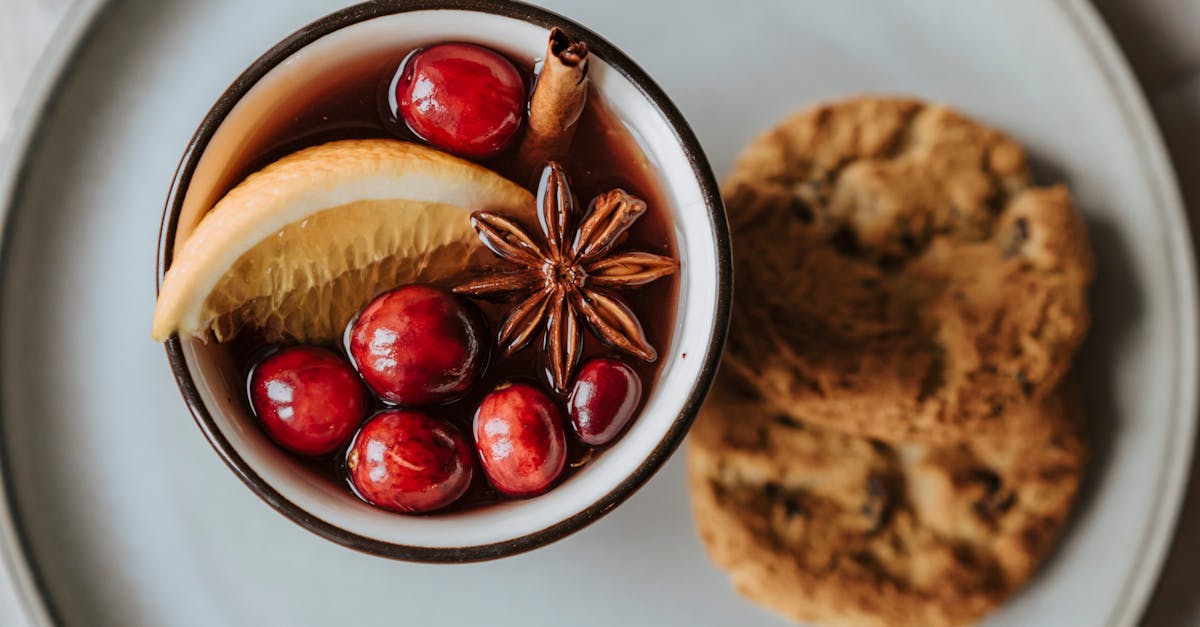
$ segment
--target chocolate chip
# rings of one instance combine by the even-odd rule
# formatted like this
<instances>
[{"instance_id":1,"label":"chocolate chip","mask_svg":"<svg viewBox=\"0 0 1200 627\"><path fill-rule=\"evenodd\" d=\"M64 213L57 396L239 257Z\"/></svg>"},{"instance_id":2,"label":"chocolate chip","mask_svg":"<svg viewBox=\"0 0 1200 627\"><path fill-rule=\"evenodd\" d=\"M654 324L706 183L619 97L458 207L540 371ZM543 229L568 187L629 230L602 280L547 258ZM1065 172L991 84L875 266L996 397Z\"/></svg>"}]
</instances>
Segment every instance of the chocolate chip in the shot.
<instances>
[{"instance_id":1,"label":"chocolate chip","mask_svg":"<svg viewBox=\"0 0 1200 627\"><path fill-rule=\"evenodd\" d=\"M1016 378L1022 394L1027 399L1031 397L1033 392L1033 384L1028 379L1024 372L1017 372Z\"/></svg>"},{"instance_id":2,"label":"chocolate chip","mask_svg":"<svg viewBox=\"0 0 1200 627\"><path fill-rule=\"evenodd\" d=\"M987 470L974 470L970 476L970 480L982 486L984 494L972 504L972 508L980 517L991 520L1008 511L1015 503L1015 493L1002 489L1004 483L997 474Z\"/></svg>"},{"instance_id":3,"label":"chocolate chip","mask_svg":"<svg viewBox=\"0 0 1200 627\"><path fill-rule=\"evenodd\" d=\"M982 484L985 490L989 495L999 490L1001 483L1001 478L992 471L981 469L977 469L970 472L969 480L973 482Z\"/></svg>"},{"instance_id":4,"label":"chocolate chip","mask_svg":"<svg viewBox=\"0 0 1200 627\"><path fill-rule=\"evenodd\" d=\"M859 550L851 553L849 556L852 561L861 566L868 569L873 569L878 565L878 561L874 555L865 550Z\"/></svg>"},{"instance_id":5,"label":"chocolate chip","mask_svg":"<svg viewBox=\"0 0 1200 627\"><path fill-rule=\"evenodd\" d=\"M773 482L768 482L763 485L762 490L763 496L771 503L772 507L781 507L785 516L788 520L807 513L796 495L792 495L786 494L780 484Z\"/></svg>"},{"instance_id":6,"label":"chocolate chip","mask_svg":"<svg viewBox=\"0 0 1200 627\"><path fill-rule=\"evenodd\" d=\"M802 430L805 428L803 424L787 415L780 414L773 417L773 422L778 425L789 429Z\"/></svg>"},{"instance_id":7,"label":"chocolate chip","mask_svg":"<svg viewBox=\"0 0 1200 627\"><path fill-rule=\"evenodd\" d=\"M985 503L978 503L974 504L976 512L985 517L990 518L1002 515L1010 510L1015 503L1015 493L1010 492L1006 492L1002 498L993 499Z\"/></svg>"},{"instance_id":8,"label":"chocolate chip","mask_svg":"<svg viewBox=\"0 0 1200 627\"><path fill-rule=\"evenodd\" d=\"M1001 185L997 185L992 191L985 202L988 209L994 214L998 214L1002 213L1008 202L1008 195Z\"/></svg>"},{"instance_id":9,"label":"chocolate chip","mask_svg":"<svg viewBox=\"0 0 1200 627\"><path fill-rule=\"evenodd\" d=\"M1024 217L1020 217L1014 223L1014 232L1012 236L1004 250L1004 257L1007 259L1015 257L1020 251L1029 238L1030 232L1028 219Z\"/></svg>"},{"instance_id":10,"label":"chocolate chip","mask_svg":"<svg viewBox=\"0 0 1200 627\"><path fill-rule=\"evenodd\" d=\"M812 209L806 200L797 196L793 196L788 208L794 216L804 224L811 225L815 219L815 215Z\"/></svg>"},{"instance_id":11,"label":"chocolate chip","mask_svg":"<svg viewBox=\"0 0 1200 627\"><path fill-rule=\"evenodd\" d=\"M880 255L879 262L879 266L882 270L889 271L894 271L900 269L904 263L904 259L898 255L888 254Z\"/></svg>"},{"instance_id":12,"label":"chocolate chip","mask_svg":"<svg viewBox=\"0 0 1200 627\"><path fill-rule=\"evenodd\" d=\"M1015 226L1017 233L1017 239L1023 242L1029 240L1029 224L1027 218L1022 217L1015 220Z\"/></svg>"},{"instance_id":13,"label":"chocolate chip","mask_svg":"<svg viewBox=\"0 0 1200 627\"><path fill-rule=\"evenodd\" d=\"M861 249L858 239L855 233L849 229L843 227L835 231L831 238L831 242L835 250L844 255L849 256L855 256L859 254Z\"/></svg>"},{"instance_id":14,"label":"chocolate chip","mask_svg":"<svg viewBox=\"0 0 1200 627\"><path fill-rule=\"evenodd\" d=\"M893 503L892 492L885 478L878 475L872 474L867 481L867 495L866 499L860 508L860 513L871 523L867 535L873 535L881 531L887 522L890 515Z\"/></svg>"},{"instance_id":15,"label":"chocolate chip","mask_svg":"<svg viewBox=\"0 0 1200 627\"><path fill-rule=\"evenodd\" d=\"M922 403L936 395L943 385L945 376L944 365L940 359L936 359L930 363L928 369L922 378L917 400Z\"/></svg>"}]
</instances>

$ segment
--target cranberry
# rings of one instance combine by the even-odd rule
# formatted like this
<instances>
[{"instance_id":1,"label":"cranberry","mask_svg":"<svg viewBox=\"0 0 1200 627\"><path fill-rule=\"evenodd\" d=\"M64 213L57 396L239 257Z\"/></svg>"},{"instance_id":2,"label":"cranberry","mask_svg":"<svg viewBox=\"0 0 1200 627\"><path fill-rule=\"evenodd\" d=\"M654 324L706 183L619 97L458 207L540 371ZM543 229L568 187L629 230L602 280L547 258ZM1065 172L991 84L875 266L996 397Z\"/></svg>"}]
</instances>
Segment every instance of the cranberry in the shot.
<instances>
[{"instance_id":1,"label":"cranberry","mask_svg":"<svg viewBox=\"0 0 1200 627\"><path fill-rule=\"evenodd\" d=\"M641 398L642 386L639 376L629 365L615 359L598 358L588 362L581 367L568 400L568 411L572 427L581 442L595 446L603 445L613 440L632 418Z\"/></svg>"},{"instance_id":2,"label":"cranberry","mask_svg":"<svg viewBox=\"0 0 1200 627\"><path fill-rule=\"evenodd\" d=\"M297 453L315 455L330 453L346 442L365 417L368 409L368 394L351 366L339 354L326 349L308 346L297 346L279 351L263 359L253 370L249 387L251 406L268 433L280 445Z\"/></svg>"},{"instance_id":3,"label":"cranberry","mask_svg":"<svg viewBox=\"0 0 1200 627\"><path fill-rule=\"evenodd\" d=\"M447 43L433 46L411 54L398 72L391 96L397 117L402 118L410 130L423 140L442 149L472 158L484 158L496 154L511 140L520 124L526 105L526 94L521 75L509 60L492 50L475 45L460 43Z\"/></svg>"},{"instance_id":4,"label":"cranberry","mask_svg":"<svg viewBox=\"0 0 1200 627\"><path fill-rule=\"evenodd\" d=\"M426 512L442 508L452 503L468 489L473 473L472 453L466 438L450 423L435 419L422 412L406 410L392 410L380 413L370 419L357 434L348 451L346 465L349 477L358 494L367 501L377 506L398 512Z\"/></svg>"},{"instance_id":5,"label":"cranberry","mask_svg":"<svg viewBox=\"0 0 1200 627\"><path fill-rule=\"evenodd\" d=\"M380 295L366 306L351 326L348 341L348 351L357 369L369 386L385 401L403 405L419 405L453 400L465 393L481 374L486 357L478 316L457 297L443 291L423 285L408 285Z\"/></svg>"},{"instance_id":6,"label":"cranberry","mask_svg":"<svg viewBox=\"0 0 1200 627\"><path fill-rule=\"evenodd\" d=\"M566 458L566 442L561 413L551 398L534 386L521 383L510 383L499 386L483 399L474 417L473 427L476 445L484 470L494 486L503 493L516 497L531 496L544 492L562 472Z\"/></svg>"}]
</instances>

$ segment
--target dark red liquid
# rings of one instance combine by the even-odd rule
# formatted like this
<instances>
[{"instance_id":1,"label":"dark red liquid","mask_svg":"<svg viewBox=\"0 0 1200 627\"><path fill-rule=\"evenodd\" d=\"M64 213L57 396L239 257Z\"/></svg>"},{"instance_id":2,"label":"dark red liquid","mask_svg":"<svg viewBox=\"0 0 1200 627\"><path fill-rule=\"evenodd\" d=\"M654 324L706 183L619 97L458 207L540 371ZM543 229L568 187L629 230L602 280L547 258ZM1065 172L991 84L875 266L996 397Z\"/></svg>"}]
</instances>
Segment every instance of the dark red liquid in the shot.
<instances>
[{"instance_id":1,"label":"dark red liquid","mask_svg":"<svg viewBox=\"0 0 1200 627\"><path fill-rule=\"evenodd\" d=\"M310 146L341 139L392 138L418 142L389 109L387 90L397 69L409 50L400 50L362 60L326 77L316 79L304 102L288 104L278 117L259 127L250 144L264 147L253 151L229 182L231 187L251 173L288 154ZM677 258L672 224L653 167L623 125L613 117L593 91L577 127L570 154L564 163L581 214L596 195L618 186L646 201L650 209L632 226L618 250L643 250ZM643 382L643 405L671 351L678 286L677 274L619 295L637 315L660 358L651 364L630 356L618 355L587 331L581 362L598 355L614 356L633 366ZM470 439L472 418L481 398L503 381L518 379L533 382L551 395L539 338L513 356L504 358L494 347L489 365L480 382L462 399L447 405L419 408L456 424ZM240 374L247 377L257 361L274 348L244 329L231 346ZM509 499L490 486L477 460L473 484L466 494L443 512ZM293 457L300 463L341 485L349 486L344 467L345 450L323 458ZM559 483L593 459L604 447L588 447L575 440L568 424L568 461ZM492 339L512 304L474 301L483 313ZM512 178L513 148L481 163ZM536 239L542 238L536 223L524 225ZM517 67L531 68L532 61L517 62ZM559 397L560 407L566 416L565 397ZM525 70L526 84L533 84L530 72ZM376 398L377 410L387 406ZM399 286L380 286L382 292ZM345 353L344 346L331 347Z\"/></svg>"}]
</instances>

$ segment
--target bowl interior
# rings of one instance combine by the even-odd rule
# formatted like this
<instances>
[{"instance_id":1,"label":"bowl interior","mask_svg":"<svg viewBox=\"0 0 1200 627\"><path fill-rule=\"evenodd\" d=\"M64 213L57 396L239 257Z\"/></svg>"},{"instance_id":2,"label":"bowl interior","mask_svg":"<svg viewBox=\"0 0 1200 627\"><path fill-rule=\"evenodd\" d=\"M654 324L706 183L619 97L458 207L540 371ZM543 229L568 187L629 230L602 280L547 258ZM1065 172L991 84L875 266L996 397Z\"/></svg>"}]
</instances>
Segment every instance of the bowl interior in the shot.
<instances>
[{"instance_id":1,"label":"bowl interior","mask_svg":"<svg viewBox=\"0 0 1200 627\"><path fill-rule=\"evenodd\" d=\"M615 445L552 491L536 498L455 513L424 517L399 516L369 506L292 461L259 431L243 404L240 378L230 378L233 371L226 350L185 339L181 351L209 420L226 442L214 441L227 457L237 457L299 512L289 513L304 525L307 516L360 537L377 542L430 549L471 547L509 542L542 531L584 511L613 493L640 468L674 448L660 446L696 394L714 349L714 331L719 315L718 229L690 156L668 119L648 95L600 55L593 55L590 78L607 106L629 130L655 168L673 222L682 269L672 344L662 349L663 369L638 419ZM548 29L513 17L463 10L422 10L367 19L325 35L281 61L242 96L204 147L182 201L175 244L182 242L227 187L244 159L263 150L283 109L303 107L307 96L351 79L341 71L361 59L446 40L471 41L491 46L518 58L537 58L543 53Z\"/></svg>"}]
</instances>

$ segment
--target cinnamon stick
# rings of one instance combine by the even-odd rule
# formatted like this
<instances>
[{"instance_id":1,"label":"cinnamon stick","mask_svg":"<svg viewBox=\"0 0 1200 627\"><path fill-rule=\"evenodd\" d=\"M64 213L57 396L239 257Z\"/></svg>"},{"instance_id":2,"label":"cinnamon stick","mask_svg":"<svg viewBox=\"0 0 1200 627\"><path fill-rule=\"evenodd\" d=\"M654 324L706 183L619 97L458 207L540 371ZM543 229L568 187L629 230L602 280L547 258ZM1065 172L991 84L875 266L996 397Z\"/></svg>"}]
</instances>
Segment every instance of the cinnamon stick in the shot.
<instances>
[{"instance_id":1,"label":"cinnamon stick","mask_svg":"<svg viewBox=\"0 0 1200 627\"><path fill-rule=\"evenodd\" d=\"M541 171L546 162L552 159L560 159L566 155L575 131L576 124L586 103L588 80L588 50L585 43L574 39L555 26L550 33L547 50L530 99L528 123L517 153L518 163L522 171L530 176Z\"/></svg>"}]
</instances>

